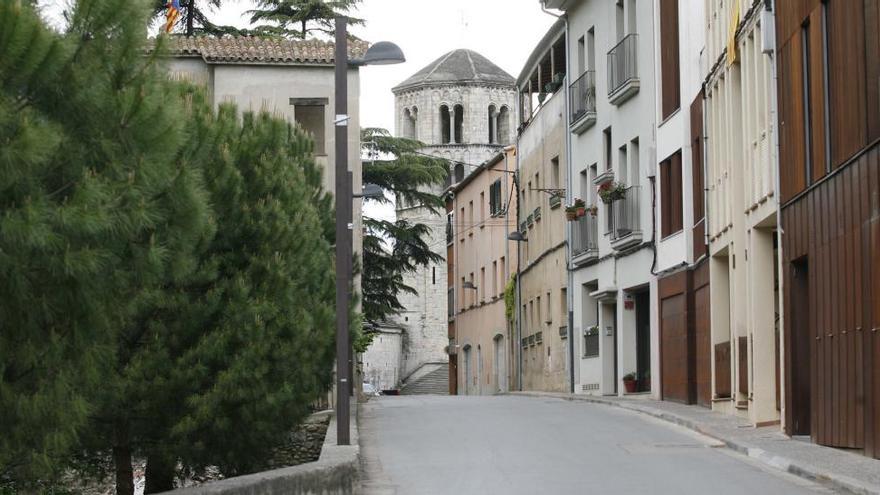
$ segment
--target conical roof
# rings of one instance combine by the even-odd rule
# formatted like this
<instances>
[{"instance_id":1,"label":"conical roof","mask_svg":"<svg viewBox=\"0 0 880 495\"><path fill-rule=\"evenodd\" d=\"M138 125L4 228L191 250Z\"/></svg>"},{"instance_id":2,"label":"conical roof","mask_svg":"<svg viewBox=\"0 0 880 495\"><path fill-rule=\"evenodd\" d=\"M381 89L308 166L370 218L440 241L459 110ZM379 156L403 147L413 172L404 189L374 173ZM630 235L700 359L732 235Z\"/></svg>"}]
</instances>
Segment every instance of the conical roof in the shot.
<instances>
[{"instance_id":1,"label":"conical roof","mask_svg":"<svg viewBox=\"0 0 880 495\"><path fill-rule=\"evenodd\" d=\"M470 83L495 84L513 87L516 79L482 55L474 51L466 49L457 49L445 54L394 88L393 91L399 91L419 86L427 86L441 84L466 84Z\"/></svg>"}]
</instances>

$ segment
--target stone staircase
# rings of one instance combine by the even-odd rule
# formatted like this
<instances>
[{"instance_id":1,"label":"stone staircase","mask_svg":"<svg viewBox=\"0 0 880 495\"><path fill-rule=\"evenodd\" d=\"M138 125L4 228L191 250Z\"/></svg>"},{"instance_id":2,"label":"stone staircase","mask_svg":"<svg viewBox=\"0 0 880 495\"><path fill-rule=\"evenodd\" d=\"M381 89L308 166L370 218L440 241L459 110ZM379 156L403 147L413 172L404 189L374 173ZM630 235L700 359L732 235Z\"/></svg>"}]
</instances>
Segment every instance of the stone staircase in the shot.
<instances>
[{"instance_id":1,"label":"stone staircase","mask_svg":"<svg viewBox=\"0 0 880 495\"><path fill-rule=\"evenodd\" d=\"M449 365L446 363L441 365L436 369L414 380L408 382L401 388L401 395L424 395L428 394L437 395L448 395L449 380L448 382Z\"/></svg>"}]
</instances>

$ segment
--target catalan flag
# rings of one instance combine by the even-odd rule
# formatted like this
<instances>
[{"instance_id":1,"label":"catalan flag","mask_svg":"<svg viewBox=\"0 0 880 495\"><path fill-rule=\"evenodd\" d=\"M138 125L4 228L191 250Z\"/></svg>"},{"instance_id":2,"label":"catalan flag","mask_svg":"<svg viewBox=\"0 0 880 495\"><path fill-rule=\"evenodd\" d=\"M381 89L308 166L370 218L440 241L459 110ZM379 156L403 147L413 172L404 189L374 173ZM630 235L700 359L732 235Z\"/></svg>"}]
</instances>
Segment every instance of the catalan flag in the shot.
<instances>
[{"instance_id":1,"label":"catalan flag","mask_svg":"<svg viewBox=\"0 0 880 495\"><path fill-rule=\"evenodd\" d=\"M180 9L181 9L179 0L169 0L165 7L167 8L166 17L165 32L169 34L172 30L180 15Z\"/></svg>"}]
</instances>

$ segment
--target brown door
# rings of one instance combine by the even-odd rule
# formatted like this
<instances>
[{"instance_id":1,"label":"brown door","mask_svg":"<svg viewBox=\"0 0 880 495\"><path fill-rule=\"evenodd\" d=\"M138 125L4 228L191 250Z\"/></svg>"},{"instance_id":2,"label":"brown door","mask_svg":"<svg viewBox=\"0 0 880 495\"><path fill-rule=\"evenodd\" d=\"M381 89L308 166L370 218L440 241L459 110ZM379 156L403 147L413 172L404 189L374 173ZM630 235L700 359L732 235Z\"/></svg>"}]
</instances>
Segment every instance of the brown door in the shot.
<instances>
[{"instance_id":1,"label":"brown door","mask_svg":"<svg viewBox=\"0 0 880 495\"><path fill-rule=\"evenodd\" d=\"M661 363L662 395L663 399L685 403L689 403L688 384L688 348L686 302L686 293L681 293L661 300L660 304L661 318L661 332L662 348Z\"/></svg>"},{"instance_id":2,"label":"brown door","mask_svg":"<svg viewBox=\"0 0 880 495\"><path fill-rule=\"evenodd\" d=\"M796 435L811 435L811 345L815 346L809 319L809 274L807 261L803 259L793 262L791 268L791 309L792 321L790 326L791 330L791 358L792 388L790 392L792 400L792 415L791 434Z\"/></svg>"}]
</instances>

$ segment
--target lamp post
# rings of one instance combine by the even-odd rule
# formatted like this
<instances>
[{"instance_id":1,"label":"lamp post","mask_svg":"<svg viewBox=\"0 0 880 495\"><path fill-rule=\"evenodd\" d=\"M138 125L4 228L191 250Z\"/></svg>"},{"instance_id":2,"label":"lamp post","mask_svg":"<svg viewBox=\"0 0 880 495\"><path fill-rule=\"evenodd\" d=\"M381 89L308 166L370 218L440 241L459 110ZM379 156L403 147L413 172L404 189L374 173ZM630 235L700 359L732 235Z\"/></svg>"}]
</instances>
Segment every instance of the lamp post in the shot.
<instances>
[{"instance_id":1,"label":"lamp post","mask_svg":"<svg viewBox=\"0 0 880 495\"><path fill-rule=\"evenodd\" d=\"M518 230L508 234L507 239L517 243L517 254L516 303L516 308L517 320L516 324L517 336L517 340L515 346L517 350L518 362L517 378L519 391L523 391L523 373L522 368L523 364L522 349L522 319L521 306L522 302L521 259L520 243L528 242L528 239ZM517 207L519 212L519 202ZM519 219L519 214L516 218Z\"/></svg>"},{"instance_id":2,"label":"lamp post","mask_svg":"<svg viewBox=\"0 0 880 495\"><path fill-rule=\"evenodd\" d=\"M348 112L348 68L371 64L378 65L401 63L405 61L402 51L394 43L380 42L372 45L361 60L348 60L347 17L341 16L335 19L336 28L335 36L335 178L336 222L336 388L337 445L350 445L350 404L352 368L349 313L353 275L353 239L352 235L353 223L352 214L354 197L348 152L348 126L350 119Z\"/></svg>"}]
</instances>

